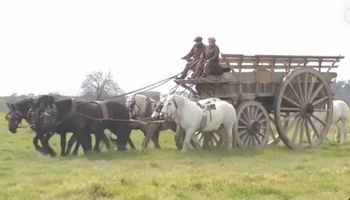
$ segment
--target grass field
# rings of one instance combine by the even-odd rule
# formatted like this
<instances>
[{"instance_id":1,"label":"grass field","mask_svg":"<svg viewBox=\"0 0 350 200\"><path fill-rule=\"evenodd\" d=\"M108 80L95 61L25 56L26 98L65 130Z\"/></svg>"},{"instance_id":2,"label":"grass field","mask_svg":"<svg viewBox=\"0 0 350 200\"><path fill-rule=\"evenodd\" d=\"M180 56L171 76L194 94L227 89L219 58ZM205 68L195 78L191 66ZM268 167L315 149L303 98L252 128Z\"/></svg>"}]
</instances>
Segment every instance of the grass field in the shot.
<instances>
[{"instance_id":1,"label":"grass field","mask_svg":"<svg viewBox=\"0 0 350 200\"><path fill-rule=\"evenodd\" d=\"M10 134L7 130L7 123L0 114L0 200L25 199L76 199L80 200L101 199L151 200L155 199L168 200L189 200L193 199L208 200L235 199L266 199L270 200L279 199L316 199L320 200L339 199L348 199L350 195L350 143L339 145L333 143L333 135L330 142L312 150L289 150L283 145L255 151L249 151L235 150L230 152L224 151L209 151L193 150L184 155L174 149L173 136L170 132L161 135L162 150L149 149L141 151L139 147L142 138L140 132L133 132L133 138L139 150L124 153L112 152L104 152L86 157L82 155L64 158L58 157L52 158L42 156L35 152L32 142L33 132L28 128L21 128L17 134ZM50 144L59 152L59 140L55 135Z\"/></svg>"}]
</instances>

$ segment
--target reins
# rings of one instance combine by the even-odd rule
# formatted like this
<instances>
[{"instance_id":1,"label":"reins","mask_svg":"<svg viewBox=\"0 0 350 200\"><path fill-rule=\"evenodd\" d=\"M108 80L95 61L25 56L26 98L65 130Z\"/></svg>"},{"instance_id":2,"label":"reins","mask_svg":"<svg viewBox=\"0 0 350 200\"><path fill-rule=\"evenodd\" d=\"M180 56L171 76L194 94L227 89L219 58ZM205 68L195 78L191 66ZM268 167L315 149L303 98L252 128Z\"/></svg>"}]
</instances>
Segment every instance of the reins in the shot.
<instances>
[{"instance_id":1,"label":"reins","mask_svg":"<svg viewBox=\"0 0 350 200\"><path fill-rule=\"evenodd\" d=\"M80 112L76 112L76 114L92 120L97 121L101 123L103 123L103 121L107 121L122 122L136 122L146 125L148 121L149 122L153 122L155 123L159 122L161 123L165 121L166 120L149 120L147 121L143 120L127 119L129 120L125 119L112 119L108 118L108 119L101 118L97 118L84 114Z\"/></svg>"}]
</instances>

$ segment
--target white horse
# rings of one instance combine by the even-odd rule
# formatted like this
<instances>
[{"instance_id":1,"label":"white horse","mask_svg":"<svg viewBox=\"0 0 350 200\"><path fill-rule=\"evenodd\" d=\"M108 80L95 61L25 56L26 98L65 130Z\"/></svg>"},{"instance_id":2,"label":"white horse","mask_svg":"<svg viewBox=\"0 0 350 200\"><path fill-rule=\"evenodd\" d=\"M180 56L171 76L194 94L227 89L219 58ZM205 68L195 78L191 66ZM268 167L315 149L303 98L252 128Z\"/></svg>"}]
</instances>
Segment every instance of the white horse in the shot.
<instances>
[{"instance_id":1,"label":"white horse","mask_svg":"<svg viewBox=\"0 0 350 200\"><path fill-rule=\"evenodd\" d=\"M236 123L236 111L232 105L224 101L220 101L205 105L204 109L199 105L195 102L191 101L185 97L177 95L168 96L161 111L163 115L173 117L175 121L180 128L186 132L182 147L182 152L186 152L190 141L196 131L207 132L214 132L225 133L221 134L224 138L224 144L226 141L226 146L228 149L232 149L233 133L232 135L233 128Z\"/></svg>"},{"instance_id":2,"label":"white horse","mask_svg":"<svg viewBox=\"0 0 350 200\"><path fill-rule=\"evenodd\" d=\"M175 120L173 116L168 116L167 121L168 123L172 124L172 130L177 133L175 136L175 140L178 151L182 149L182 144L184 140L185 132L181 127L176 125ZM151 117L155 120L160 120L164 118L161 115L161 111L164 105L164 103L166 100L167 96L165 96L158 102L157 102ZM205 99L203 99L198 101L197 103L203 107L204 106L207 104L213 103L216 102L221 101L221 99L213 97ZM195 147L200 147L200 143L198 139L200 139L200 135L196 135L199 137L194 136L192 139L191 144ZM174 124L175 126L175 131L174 128Z\"/></svg>"},{"instance_id":3,"label":"white horse","mask_svg":"<svg viewBox=\"0 0 350 200\"><path fill-rule=\"evenodd\" d=\"M140 94L136 94L127 99L126 106L129 108L132 119L133 118L143 119L144 118L151 117L152 113L157 101L154 99L145 95Z\"/></svg>"},{"instance_id":4,"label":"white horse","mask_svg":"<svg viewBox=\"0 0 350 200\"><path fill-rule=\"evenodd\" d=\"M334 124L337 128L337 130L336 134L335 141L341 144L345 142L346 141L347 131L347 124L349 113L349 108L345 102L341 100L334 100L333 103L333 111L332 124ZM325 112L315 112L314 115L320 119L325 121ZM320 122L315 122L315 123L319 129L322 126L318 123Z\"/></svg>"}]
</instances>

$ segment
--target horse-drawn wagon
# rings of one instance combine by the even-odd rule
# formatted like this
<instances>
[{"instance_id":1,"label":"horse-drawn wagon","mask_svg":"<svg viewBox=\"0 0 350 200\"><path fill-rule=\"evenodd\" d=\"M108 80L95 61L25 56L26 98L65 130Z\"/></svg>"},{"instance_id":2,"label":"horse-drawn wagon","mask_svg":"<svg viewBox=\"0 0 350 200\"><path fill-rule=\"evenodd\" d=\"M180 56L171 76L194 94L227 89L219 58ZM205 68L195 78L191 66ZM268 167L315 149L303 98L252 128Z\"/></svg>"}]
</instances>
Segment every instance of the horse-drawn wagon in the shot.
<instances>
[{"instance_id":1,"label":"horse-drawn wagon","mask_svg":"<svg viewBox=\"0 0 350 200\"><path fill-rule=\"evenodd\" d=\"M224 73L221 77L211 76L204 78L182 79L176 79L176 83L186 88L201 99L212 97L216 97L229 102L236 107L238 122L234 132L234 138L237 145L242 148L260 148L266 145L275 143L280 139L290 148L316 147L321 144L330 129L333 110L333 95L330 85L332 81L337 75L333 69L338 67L337 63L344 57L340 56L301 56L279 55L259 55L249 56L237 54L221 54L220 67L230 68L230 72ZM209 139L214 146L219 140L218 134L212 133ZM323 113L320 118L316 113Z\"/></svg>"}]
</instances>

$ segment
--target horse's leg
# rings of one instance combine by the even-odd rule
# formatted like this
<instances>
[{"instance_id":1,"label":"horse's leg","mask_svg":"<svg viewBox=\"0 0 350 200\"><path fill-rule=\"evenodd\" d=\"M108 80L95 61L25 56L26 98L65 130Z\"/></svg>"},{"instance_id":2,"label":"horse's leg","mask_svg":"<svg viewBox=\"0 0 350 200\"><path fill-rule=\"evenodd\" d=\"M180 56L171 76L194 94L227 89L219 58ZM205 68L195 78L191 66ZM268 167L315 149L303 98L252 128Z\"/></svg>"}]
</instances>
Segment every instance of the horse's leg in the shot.
<instances>
[{"instance_id":1,"label":"horse's leg","mask_svg":"<svg viewBox=\"0 0 350 200\"><path fill-rule=\"evenodd\" d=\"M89 132L85 129L79 129L81 130L77 131L77 138L79 142L82 146L83 148L84 154L86 154L90 153L92 148L91 143L91 136Z\"/></svg>"},{"instance_id":2,"label":"horse's leg","mask_svg":"<svg viewBox=\"0 0 350 200\"><path fill-rule=\"evenodd\" d=\"M164 127L164 123L159 123L155 124L156 126L156 130L154 133L153 131L152 140L154 144L157 149L161 149L161 147L159 143L159 139L161 130L164 130L164 128L169 129L166 127Z\"/></svg>"},{"instance_id":3,"label":"horse's leg","mask_svg":"<svg viewBox=\"0 0 350 200\"><path fill-rule=\"evenodd\" d=\"M34 146L36 150L37 151L41 153L45 153L43 152L43 148L39 145L39 137L37 132L35 136L34 136L32 141Z\"/></svg>"},{"instance_id":4,"label":"horse's leg","mask_svg":"<svg viewBox=\"0 0 350 200\"><path fill-rule=\"evenodd\" d=\"M103 131L100 137L103 142L105 143L106 147L108 150L108 151L112 150L111 143L107 136L105 135L104 131Z\"/></svg>"},{"instance_id":5,"label":"horse's leg","mask_svg":"<svg viewBox=\"0 0 350 200\"><path fill-rule=\"evenodd\" d=\"M100 131L102 132L97 132L95 133L95 137L96 143L94 149L96 152L100 152L99 145L100 141L102 140L108 150L111 150L111 144L109 140L105 134L104 131Z\"/></svg>"},{"instance_id":6,"label":"horse's leg","mask_svg":"<svg viewBox=\"0 0 350 200\"><path fill-rule=\"evenodd\" d=\"M125 151L127 150L126 146L128 142L130 146L130 147L135 150L135 146L130 137L131 129L129 125L130 124L121 124L117 125L118 124L114 125L113 129L110 129L111 132L117 136L116 143L117 147L117 151Z\"/></svg>"},{"instance_id":7,"label":"horse's leg","mask_svg":"<svg viewBox=\"0 0 350 200\"><path fill-rule=\"evenodd\" d=\"M130 139L132 138L128 138L128 142L131 148L131 149L135 150L136 148L132 140Z\"/></svg>"},{"instance_id":8,"label":"horse's leg","mask_svg":"<svg viewBox=\"0 0 350 200\"><path fill-rule=\"evenodd\" d=\"M153 134L151 138L152 138L152 141L157 149L161 149L161 147L159 143L159 139L160 131L158 128Z\"/></svg>"},{"instance_id":9,"label":"horse's leg","mask_svg":"<svg viewBox=\"0 0 350 200\"><path fill-rule=\"evenodd\" d=\"M335 136L335 142L340 143L341 132L342 130L341 124L342 123L338 122L335 124L337 128Z\"/></svg>"},{"instance_id":10,"label":"horse's leg","mask_svg":"<svg viewBox=\"0 0 350 200\"><path fill-rule=\"evenodd\" d=\"M344 144L346 142L347 138L347 132L348 134L347 129L347 123L348 119L346 118L344 118L343 125L344 123L344 127L343 131L344 131L343 135L344 139L343 137Z\"/></svg>"},{"instance_id":11,"label":"horse's leg","mask_svg":"<svg viewBox=\"0 0 350 200\"><path fill-rule=\"evenodd\" d=\"M144 127L144 128L146 135L144 139L143 148L147 148L147 147L149 143L150 139L152 139L152 141L155 147L159 149L160 149L160 146L158 142L157 144L157 140L155 137L154 139L155 135L155 134L158 130L159 129L159 125L155 123L149 123L148 125Z\"/></svg>"},{"instance_id":12,"label":"horse's leg","mask_svg":"<svg viewBox=\"0 0 350 200\"><path fill-rule=\"evenodd\" d=\"M148 126L146 125L142 125L140 128L140 129L143 133L144 134L144 138L141 145L143 149L147 148L150 138L150 134L149 131L150 133Z\"/></svg>"},{"instance_id":13,"label":"horse's leg","mask_svg":"<svg viewBox=\"0 0 350 200\"><path fill-rule=\"evenodd\" d=\"M95 134L95 142L94 149L93 147L94 152L100 152L100 147L99 149L100 145L100 140L101 142L100 135L102 133L96 132L95 132L94 136Z\"/></svg>"},{"instance_id":14,"label":"horse's leg","mask_svg":"<svg viewBox=\"0 0 350 200\"><path fill-rule=\"evenodd\" d=\"M65 133L61 133L60 136L60 140L61 152L61 156L66 156L66 131Z\"/></svg>"},{"instance_id":15,"label":"horse's leg","mask_svg":"<svg viewBox=\"0 0 350 200\"><path fill-rule=\"evenodd\" d=\"M49 139L55 134L53 133L45 133L47 134L43 135L42 139L43 149L44 147L44 152L48 153L51 156L55 156L56 154L56 152L51 148L49 144Z\"/></svg>"},{"instance_id":16,"label":"horse's leg","mask_svg":"<svg viewBox=\"0 0 350 200\"><path fill-rule=\"evenodd\" d=\"M339 139L340 138L339 140L340 144L344 143L346 138L346 119L342 118L339 123L339 128L338 132L340 133Z\"/></svg>"},{"instance_id":17,"label":"horse's leg","mask_svg":"<svg viewBox=\"0 0 350 200\"><path fill-rule=\"evenodd\" d=\"M182 148L181 152L185 153L187 150L193 135L195 131L194 129L190 128L187 131L186 129L186 133Z\"/></svg>"},{"instance_id":18,"label":"horse's leg","mask_svg":"<svg viewBox=\"0 0 350 200\"><path fill-rule=\"evenodd\" d=\"M177 150L181 150L182 148L183 138L182 140L183 136L182 138L184 132L181 127L177 125L177 128L176 129L174 138L177 149Z\"/></svg>"},{"instance_id":19,"label":"horse's leg","mask_svg":"<svg viewBox=\"0 0 350 200\"><path fill-rule=\"evenodd\" d=\"M227 142L227 146L225 147L229 150L232 149L233 139L233 129L234 125L233 123L231 124L227 127L226 128L225 133L226 133L227 137L226 136ZM225 135L225 134L221 134L221 135Z\"/></svg>"},{"instance_id":20,"label":"horse's leg","mask_svg":"<svg viewBox=\"0 0 350 200\"><path fill-rule=\"evenodd\" d=\"M70 155L71 153L71 149L74 143L77 143L74 145L79 146L77 139L76 140L76 135L73 133L70 138L68 142L68 143L66 151L66 155Z\"/></svg>"},{"instance_id":21,"label":"horse's leg","mask_svg":"<svg viewBox=\"0 0 350 200\"><path fill-rule=\"evenodd\" d=\"M79 148L81 145L80 141L76 138L78 137L75 137L75 147L72 154L73 155L75 156L78 155Z\"/></svg>"}]
</instances>

